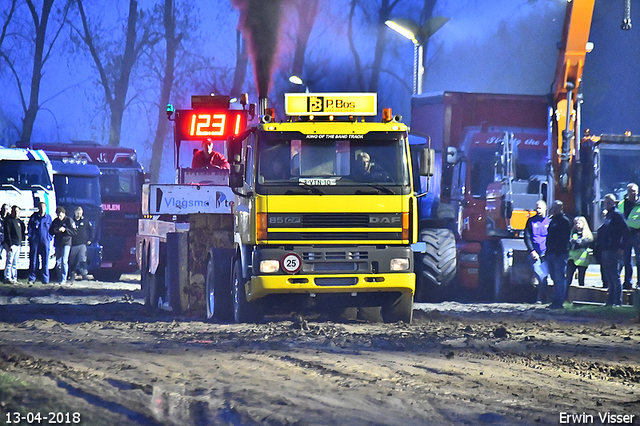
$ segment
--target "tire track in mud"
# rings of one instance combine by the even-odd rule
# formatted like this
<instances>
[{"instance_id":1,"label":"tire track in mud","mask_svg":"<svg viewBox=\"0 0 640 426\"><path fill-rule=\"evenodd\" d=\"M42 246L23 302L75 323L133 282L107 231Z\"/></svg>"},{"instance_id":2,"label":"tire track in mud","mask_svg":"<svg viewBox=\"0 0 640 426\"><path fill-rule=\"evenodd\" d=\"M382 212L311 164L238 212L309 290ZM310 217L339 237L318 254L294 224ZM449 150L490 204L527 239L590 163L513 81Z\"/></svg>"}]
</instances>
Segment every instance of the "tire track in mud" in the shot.
<instances>
[{"instance_id":1,"label":"tire track in mud","mask_svg":"<svg viewBox=\"0 0 640 426\"><path fill-rule=\"evenodd\" d=\"M130 394L125 398L113 390L121 390L123 386L116 386L120 381L114 378L108 378L102 371L92 371L88 369L79 370L60 361L43 359L32 357L13 347L0 346L0 370L15 373L23 377L35 376L48 378L52 381L52 386L65 391L70 398L65 398L67 404L78 405L77 401L69 403L69 399L76 398L82 400L91 406L90 410L84 409L82 414L84 415L98 409L106 410L121 421L128 419L129 423L124 422L120 424L133 424L145 426L151 426L162 425L151 414L148 410L140 409L146 405L140 403L140 398L131 399ZM140 390L149 397L148 386L129 383L128 388ZM47 390L55 392L55 388Z\"/></svg>"}]
</instances>

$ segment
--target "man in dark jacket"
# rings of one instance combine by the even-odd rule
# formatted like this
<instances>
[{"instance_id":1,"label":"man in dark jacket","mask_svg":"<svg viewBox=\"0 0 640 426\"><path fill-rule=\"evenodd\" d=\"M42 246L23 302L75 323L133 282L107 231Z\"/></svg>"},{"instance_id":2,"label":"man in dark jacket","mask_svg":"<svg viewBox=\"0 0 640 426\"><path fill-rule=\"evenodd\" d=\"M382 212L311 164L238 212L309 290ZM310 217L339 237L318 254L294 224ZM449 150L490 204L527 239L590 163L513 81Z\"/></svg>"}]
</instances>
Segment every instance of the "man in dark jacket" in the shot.
<instances>
[{"instance_id":1,"label":"man in dark jacket","mask_svg":"<svg viewBox=\"0 0 640 426\"><path fill-rule=\"evenodd\" d=\"M640 279L640 200L638 196L638 185L630 182L627 186L627 193L624 199L618 205L618 209L625 219L630 231L630 237L624 251L623 258L623 263L625 275L625 279L623 285L623 289L632 289L632 284L631 279L633 274L632 259L632 249L635 253L637 274L637 279Z\"/></svg>"},{"instance_id":2,"label":"man in dark jacket","mask_svg":"<svg viewBox=\"0 0 640 426\"><path fill-rule=\"evenodd\" d=\"M606 213L602 225L598 230L597 240L601 255L601 268L603 279L607 281L609 296L607 302L607 306L618 306L622 304L622 287L618 267L620 261L630 236L630 232L623 216L616 208L617 201L614 194L607 194L604 198L604 206Z\"/></svg>"},{"instance_id":3,"label":"man in dark jacket","mask_svg":"<svg viewBox=\"0 0 640 426\"><path fill-rule=\"evenodd\" d=\"M533 269L535 275L538 281L538 290L537 303L543 303L546 301L548 269L544 256L546 249L546 240L549 223L549 219L547 216L547 204L542 200L536 201L536 214L528 219L525 226L524 235L524 240L531 257Z\"/></svg>"},{"instance_id":4,"label":"man in dark jacket","mask_svg":"<svg viewBox=\"0 0 640 426\"><path fill-rule=\"evenodd\" d=\"M72 226L75 230L75 234L72 238L71 248L69 258L69 278L72 283L75 279L76 271L80 273L83 280L88 280L87 272L87 264L86 255L87 245L90 244L92 236L92 229L89 221L84 218L82 207L77 207L74 212L74 216L71 222Z\"/></svg>"},{"instance_id":5,"label":"man in dark jacket","mask_svg":"<svg viewBox=\"0 0 640 426\"><path fill-rule=\"evenodd\" d=\"M17 283L17 267L21 245L26 236L26 228L19 216L21 210L19 206L15 205L11 207L11 214L5 218L3 225L4 231L4 246L7 252L7 257L4 274L4 283L9 283L13 284Z\"/></svg>"},{"instance_id":6,"label":"man in dark jacket","mask_svg":"<svg viewBox=\"0 0 640 426\"><path fill-rule=\"evenodd\" d=\"M54 242L56 258L56 268L58 275L60 284L66 284L68 272L68 262L70 250L71 249L72 237L75 233L75 231L72 226L70 218L66 216L66 210L60 206L56 208L57 217L53 221L51 225L50 232L54 237Z\"/></svg>"},{"instance_id":7,"label":"man in dark jacket","mask_svg":"<svg viewBox=\"0 0 640 426\"><path fill-rule=\"evenodd\" d=\"M554 284L554 294L553 301L549 307L551 309L562 309L566 296L566 269L569 253L569 247L572 222L563 212L563 203L559 200L555 200L549 210L550 218L546 243L546 257L549 267L549 271Z\"/></svg>"},{"instance_id":8,"label":"man in dark jacket","mask_svg":"<svg viewBox=\"0 0 640 426\"><path fill-rule=\"evenodd\" d=\"M30 217L27 228L28 232L30 252L29 253L30 260L29 267L29 283L35 282L39 267L41 265L40 271L42 276L42 280L44 284L49 283L49 269L48 264L50 252L50 243L52 238L49 231L52 221L51 216L46 213L47 204L41 201L38 206L38 210Z\"/></svg>"}]
</instances>

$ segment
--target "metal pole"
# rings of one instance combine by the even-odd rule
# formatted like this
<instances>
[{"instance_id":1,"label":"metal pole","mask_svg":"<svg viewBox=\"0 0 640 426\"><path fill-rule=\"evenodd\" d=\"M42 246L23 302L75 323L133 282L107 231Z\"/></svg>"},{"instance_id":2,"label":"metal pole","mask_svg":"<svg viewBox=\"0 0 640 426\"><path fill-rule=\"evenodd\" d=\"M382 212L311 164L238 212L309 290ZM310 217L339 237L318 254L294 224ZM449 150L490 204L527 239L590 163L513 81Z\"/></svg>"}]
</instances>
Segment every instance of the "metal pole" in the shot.
<instances>
[{"instance_id":1,"label":"metal pole","mask_svg":"<svg viewBox=\"0 0 640 426\"><path fill-rule=\"evenodd\" d=\"M424 51L423 44L421 43L417 45L417 54L418 58L417 65L417 87L416 94L421 94L423 91L424 65L423 61Z\"/></svg>"},{"instance_id":2,"label":"metal pole","mask_svg":"<svg viewBox=\"0 0 640 426\"><path fill-rule=\"evenodd\" d=\"M414 95L418 93L418 74L419 60L418 58L419 54L418 50L418 45L414 44L414 54L413 75L413 90L412 92Z\"/></svg>"}]
</instances>

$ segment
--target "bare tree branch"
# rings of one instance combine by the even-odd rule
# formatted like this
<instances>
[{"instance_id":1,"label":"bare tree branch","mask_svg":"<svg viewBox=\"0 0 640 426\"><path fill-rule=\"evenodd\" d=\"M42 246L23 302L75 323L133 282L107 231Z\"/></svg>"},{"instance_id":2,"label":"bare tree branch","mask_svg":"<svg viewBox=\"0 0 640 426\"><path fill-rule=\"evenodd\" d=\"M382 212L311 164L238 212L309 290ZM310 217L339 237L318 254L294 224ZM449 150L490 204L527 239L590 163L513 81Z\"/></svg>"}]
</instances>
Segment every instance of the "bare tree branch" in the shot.
<instances>
[{"instance_id":1,"label":"bare tree branch","mask_svg":"<svg viewBox=\"0 0 640 426\"><path fill-rule=\"evenodd\" d=\"M77 0L78 9L80 14L84 32L84 35L77 30L80 37L84 41L88 48L98 70L102 86L105 91L106 102L110 105L113 101L113 96L110 89L109 82L104 66L95 46L89 27L84 9L82 0Z\"/></svg>"},{"instance_id":2,"label":"bare tree branch","mask_svg":"<svg viewBox=\"0 0 640 426\"><path fill-rule=\"evenodd\" d=\"M6 19L4 23L2 28L2 32L0 34L0 49L2 45L7 33L7 30L14 12L17 0L12 0L11 7Z\"/></svg>"}]
</instances>

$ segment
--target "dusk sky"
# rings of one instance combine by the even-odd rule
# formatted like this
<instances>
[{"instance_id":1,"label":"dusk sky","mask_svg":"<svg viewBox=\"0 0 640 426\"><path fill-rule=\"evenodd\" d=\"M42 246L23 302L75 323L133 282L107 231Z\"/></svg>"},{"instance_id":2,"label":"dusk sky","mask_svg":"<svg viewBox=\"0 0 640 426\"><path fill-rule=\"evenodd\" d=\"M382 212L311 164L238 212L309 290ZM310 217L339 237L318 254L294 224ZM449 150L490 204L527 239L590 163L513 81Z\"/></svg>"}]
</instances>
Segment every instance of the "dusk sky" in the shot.
<instances>
[{"instance_id":1,"label":"dusk sky","mask_svg":"<svg viewBox=\"0 0 640 426\"><path fill-rule=\"evenodd\" d=\"M427 51L424 91L461 91L499 93L546 94L551 87L566 4L565 0L439 0L433 15L449 17L450 21L431 38ZM638 104L640 97L637 72L640 67L639 41L640 5L632 4L634 27L629 31L621 31L622 1L596 0L591 36L596 48L587 57L584 74L584 95L583 124L595 133L621 133L628 129L639 134ZM104 94L96 84L97 74L85 51L70 48L68 28L62 32L51 59L46 65L40 96L41 109L37 115L32 141L84 139L106 143L108 135L105 126ZM350 73L354 61L346 40L349 0L323 1L307 46L303 76L308 76L310 91L359 91ZM208 59L214 68L201 72L219 88L230 87L235 60L238 13L228 0L177 2L178 10L191 11L199 20L194 36L196 40L187 45L191 53ZM389 29L379 89L379 108L390 106L409 123L413 62L413 44ZM159 87L139 77L143 71L137 70L128 93L131 104L125 112L120 145L135 148L146 169L149 161L157 111L153 104L158 95ZM0 78L3 88L0 98L0 143L6 146L19 137L22 113L15 79L0 59ZM287 82L292 43L289 30L296 25L285 12L280 50L269 97L271 104L281 102L283 92L300 90ZM128 10L128 1L118 0L107 2L95 0L84 3L87 13L115 34L122 31ZM365 64L371 60L375 33L361 15L360 26L354 29L358 42L358 52ZM421 8L420 0L402 0L392 16L417 18ZM186 88L180 93L171 94L176 108L188 108L189 96L205 90L208 83L204 80L199 87ZM166 141L163 159L162 181L169 182L174 178L171 142ZM257 101L250 64L245 87L252 102ZM0 16L4 21L8 1L2 1ZM139 3L144 10L155 2L144 0ZM192 82L192 75L179 77ZM27 8L19 2L22 15ZM380 1L368 0L371 6ZM30 67L23 65L26 74Z\"/></svg>"}]
</instances>

